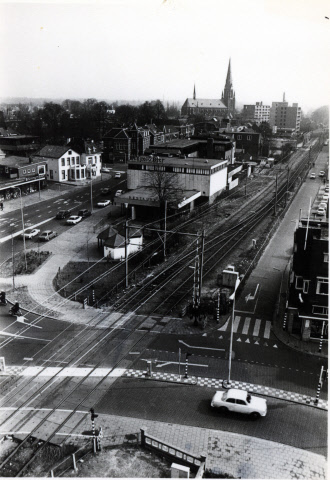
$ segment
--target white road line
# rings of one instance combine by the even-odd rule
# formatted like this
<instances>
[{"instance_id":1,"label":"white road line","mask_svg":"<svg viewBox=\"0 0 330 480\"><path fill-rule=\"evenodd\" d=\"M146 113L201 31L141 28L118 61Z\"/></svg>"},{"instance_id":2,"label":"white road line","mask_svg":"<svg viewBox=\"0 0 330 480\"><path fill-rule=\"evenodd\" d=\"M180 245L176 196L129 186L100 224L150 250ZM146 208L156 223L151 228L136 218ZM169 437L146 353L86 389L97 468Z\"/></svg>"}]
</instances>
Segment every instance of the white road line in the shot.
<instances>
[{"instance_id":1,"label":"white road line","mask_svg":"<svg viewBox=\"0 0 330 480\"><path fill-rule=\"evenodd\" d=\"M255 324L255 326L253 332L253 336L258 336L260 328L261 321L260 319L256 319Z\"/></svg>"},{"instance_id":2,"label":"white road line","mask_svg":"<svg viewBox=\"0 0 330 480\"><path fill-rule=\"evenodd\" d=\"M248 333L250 323L251 319L252 318L247 317L244 322L243 331L242 329L242 334L243 334L247 335Z\"/></svg>"},{"instance_id":3,"label":"white road line","mask_svg":"<svg viewBox=\"0 0 330 480\"><path fill-rule=\"evenodd\" d=\"M233 332L236 333L237 333L237 331L240 321L241 317L239 316L235 316L234 322L233 325Z\"/></svg>"},{"instance_id":4,"label":"white road line","mask_svg":"<svg viewBox=\"0 0 330 480\"><path fill-rule=\"evenodd\" d=\"M226 331L231 317L228 317L227 321L226 322L223 326L218 329L218 331Z\"/></svg>"},{"instance_id":5,"label":"white road line","mask_svg":"<svg viewBox=\"0 0 330 480\"><path fill-rule=\"evenodd\" d=\"M269 340L270 336L271 321L270 323L270 321L266 321L265 329L264 334L264 338L268 338Z\"/></svg>"}]
</instances>

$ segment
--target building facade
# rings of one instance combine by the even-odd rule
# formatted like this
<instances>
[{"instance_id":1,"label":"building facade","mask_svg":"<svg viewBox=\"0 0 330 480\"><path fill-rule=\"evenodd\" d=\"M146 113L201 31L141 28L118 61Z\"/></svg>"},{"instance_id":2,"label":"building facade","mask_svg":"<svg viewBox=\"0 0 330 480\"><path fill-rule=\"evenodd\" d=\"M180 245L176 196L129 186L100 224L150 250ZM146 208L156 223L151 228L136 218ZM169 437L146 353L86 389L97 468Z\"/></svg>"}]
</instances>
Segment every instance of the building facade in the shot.
<instances>
[{"instance_id":1,"label":"building facade","mask_svg":"<svg viewBox=\"0 0 330 480\"><path fill-rule=\"evenodd\" d=\"M256 104L250 105L244 105L243 108L242 115L242 119L245 121L249 121L258 125L263 122L269 122L270 118L270 107L269 105L265 105L264 106L262 102L256 102Z\"/></svg>"},{"instance_id":2,"label":"building facade","mask_svg":"<svg viewBox=\"0 0 330 480\"><path fill-rule=\"evenodd\" d=\"M297 103L293 103L291 107L289 105L285 100L285 95L284 93L282 102L272 102L272 105L270 109L270 115L269 122L272 127L277 127L277 133L291 129L294 133L298 134L300 130L301 114L301 107L299 107Z\"/></svg>"},{"instance_id":3,"label":"building facade","mask_svg":"<svg viewBox=\"0 0 330 480\"><path fill-rule=\"evenodd\" d=\"M67 146L61 146L47 145L34 155L32 160L37 161L42 160L47 162L47 180L61 182L75 181L81 182L87 178L87 171L86 164L82 164L80 154Z\"/></svg>"},{"instance_id":4,"label":"building facade","mask_svg":"<svg viewBox=\"0 0 330 480\"><path fill-rule=\"evenodd\" d=\"M328 221L310 220L305 219L301 221L294 235L294 251L291 266L289 282L288 308L287 315L287 327L289 332L295 334L300 335L303 340L319 340L323 331L324 339L328 339L328 304L329 298L328 285L329 275L328 271L329 265L328 226Z\"/></svg>"}]
</instances>

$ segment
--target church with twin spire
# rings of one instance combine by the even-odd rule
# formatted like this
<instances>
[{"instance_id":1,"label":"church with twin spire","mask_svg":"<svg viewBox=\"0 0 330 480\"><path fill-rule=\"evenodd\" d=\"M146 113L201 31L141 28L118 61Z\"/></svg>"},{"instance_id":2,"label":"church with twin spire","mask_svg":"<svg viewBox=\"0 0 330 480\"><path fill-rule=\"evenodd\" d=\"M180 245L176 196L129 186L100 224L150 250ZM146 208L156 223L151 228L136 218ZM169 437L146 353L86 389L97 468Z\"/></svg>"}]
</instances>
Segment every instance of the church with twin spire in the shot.
<instances>
[{"instance_id":1,"label":"church with twin spire","mask_svg":"<svg viewBox=\"0 0 330 480\"><path fill-rule=\"evenodd\" d=\"M231 68L231 60L229 60L228 68L225 86L221 98L214 99L196 98L196 89L194 85L193 98L187 98L181 109L181 115L201 115L233 118L235 114L235 93L233 86Z\"/></svg>"}]
</instances>

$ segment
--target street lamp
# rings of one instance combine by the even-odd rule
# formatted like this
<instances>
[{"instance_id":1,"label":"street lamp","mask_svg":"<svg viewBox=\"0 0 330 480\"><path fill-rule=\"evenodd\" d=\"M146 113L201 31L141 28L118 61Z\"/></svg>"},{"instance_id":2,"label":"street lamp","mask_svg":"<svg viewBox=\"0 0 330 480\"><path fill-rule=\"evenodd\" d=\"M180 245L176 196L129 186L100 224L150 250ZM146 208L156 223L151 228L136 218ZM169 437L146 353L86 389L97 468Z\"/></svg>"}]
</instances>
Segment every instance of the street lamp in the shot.
<instances>
[{"instance_id":1,"label":"street lamp","mask_svg":"<svg viewBox=\"0 0 330 480\"><path fill-rule=\"evenodd\" d=\"M92 165L88 165L88 171L90 172L90 176L91 184L90 183L91 188L90 192L91 200L91 211L93 214L93 192L92 187L93 189L93 184Z\"/></svg>"},{"instance_id":2,"label":"street lamp","mask_svg":"<svg viewBox=\"0 0 330 480\"><path fill-rule=\"evenodd\" d=\"M228 375L228 379L223 381L223 387L226 388L230 388L231 384L231 370L232 356L233 336L233 327L235 315L235 301L236 291L240 281L238 277L235 284L235 288L233 294L228 298L233 301L233 305L231 319L231 326L230 341L229 356Z\"/></svg>"},{"instance_id":3,"label":"street lamp","mask_svg":"<svg viewBox=\"0 0 330 480\"><path fill-rule=\"evenodd\" d=\"M27 271L27 266L26 247L25 236L24 217L22 200L22 194L21 189L17 186L13 186L12 189L18 189L20 193L20 199L21 215L22 221L23 237L24 253L25 261L25 265Z\"/></svg>"}]
</instances>

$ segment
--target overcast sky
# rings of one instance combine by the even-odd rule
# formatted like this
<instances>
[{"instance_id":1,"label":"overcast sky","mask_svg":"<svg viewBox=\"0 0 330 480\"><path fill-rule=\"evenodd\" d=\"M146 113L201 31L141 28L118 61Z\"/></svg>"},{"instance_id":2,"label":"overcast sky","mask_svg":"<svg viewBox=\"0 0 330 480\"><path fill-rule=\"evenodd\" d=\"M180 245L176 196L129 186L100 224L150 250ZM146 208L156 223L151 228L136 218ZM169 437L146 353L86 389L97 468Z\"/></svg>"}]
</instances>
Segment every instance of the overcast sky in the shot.
<instances>
[{"instance_id":1,"label":"overcast sky","mask_svg":"<svg viewBox=\"0 0 330 480\"><path fill-rule=\"evenodd\" d=\"M192 95L195 82L197 98L220 98L225 82L229 59L231 56L233 81L237 102L244 104L262 101L266 104L281 100L284 92L289 103L297 102L306 110L328 104L330 72L329 52L330 40L330 7L330 0L125 0L59 1L36 3L23 1L19 3L0 0L0 70L0 97L94 98L109 100L123 99L144 101L158 98L165 101L183 101Z\"/></svg>"}]
</instances>

